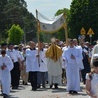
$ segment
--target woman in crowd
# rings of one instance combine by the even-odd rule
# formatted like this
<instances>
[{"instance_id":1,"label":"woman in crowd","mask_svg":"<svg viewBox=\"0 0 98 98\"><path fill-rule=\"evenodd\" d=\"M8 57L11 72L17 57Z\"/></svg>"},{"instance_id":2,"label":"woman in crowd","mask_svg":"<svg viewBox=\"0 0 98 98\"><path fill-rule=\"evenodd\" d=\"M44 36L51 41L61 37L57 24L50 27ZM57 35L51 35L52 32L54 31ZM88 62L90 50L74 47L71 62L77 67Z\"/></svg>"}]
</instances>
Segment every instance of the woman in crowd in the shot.
<instances>
[{"instance_id":1,"label":"woman in crowd","mask_svg":"<svg viewBox=\"0 0 98 98\"><path fill-rule=\"evenodd\" d=\"M93 63L92 67L93 65L93 71L91 71L91 72L86 74L86 92L89 96L89 98L98 98L98 54L94 54L93 60L92 65Z\"/></svg>"}]
</instances>

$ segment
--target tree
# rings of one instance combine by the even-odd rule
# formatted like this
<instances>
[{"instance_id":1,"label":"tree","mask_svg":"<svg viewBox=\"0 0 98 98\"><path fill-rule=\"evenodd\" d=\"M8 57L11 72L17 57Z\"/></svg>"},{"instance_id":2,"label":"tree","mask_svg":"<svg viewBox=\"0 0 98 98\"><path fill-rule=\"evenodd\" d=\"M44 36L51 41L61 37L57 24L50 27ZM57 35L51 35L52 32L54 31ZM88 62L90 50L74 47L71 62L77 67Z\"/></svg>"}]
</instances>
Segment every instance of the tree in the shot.
<instances>
[{"instance_id":1,"label":"tree","mask_svg":"<svg viewBox=\"0 0 98 98\"><path fill-rule=\"evenodd\" d=\"M36 38L36 20L34 16L27 10L27 5L25 1L26 0L0 0L0 34L2 35L0 35L4 40L4 38L7 39L8 35L7 31L13 24L18 25L26 32L31 31L33 28L33 32L29 34L28 33L26 37L28 41L32 39L32 38Z\"/></svg>"},{"instance_id":2,"label":"tree","mask_svg":"<svg viewBox=\"0 0 98 98\"><path fill-rule=\"evenodd\" d=\"M40 38L39 36L40 40L39 38L40 42L45 42L44 35L43 31L42 33L41 31L39 34Z\"/></svg>"},{"instance_id":3,"label":"tree","mask_svg":"<svg viewBox=\"0 0 98 98\"><path fill-rule=\"evenodd\" d=\"M5 14L3 12L4 7L7 3L7 0L0 0L0 38L5 38L4 37L5 30L4 32L4 30L6 25L4 24L6 23ZM2 36L3 37L1 37L1 36Z\"/></svg>"},{"instance_id":4,"label":"tree","mask_svg":"<svg viewBox=\"0 0 98 98\"><path fill-rule=\"evenodd\" d=\"M23 30L21 29L19 25L14 25L16 24L12 25L12 26L8 31L8 43L19 44L23 38L23 34L24 34Z\"/></svg>"},{"instance_id":5,"label":"tree","mask_svg":"<svg viewBox=\"0 0 98 98\"><path fill-rule=\"evenodd\" d=\"M94 38L97 39L98 35L98 21L97 23L98 17L98 9L97 4L98 6L98 1L96 0L73 0L71 4L70 13L69 25L70 29L70 37L73 38L77 38L80 33L81 28L84 27L87 32L89 29L90 28L92 28L95 34Z\"/></svg>"},{"instance_id":6,"label":"tree","mask_svg":"<svg viewBox=\"0 0 98 98\"><path fill-rule=\"evenodd\" d=\"M68 24L68 23L70 15L70 10L66 8L62 9L61 9L56 12L55 16L62 14L62 13L65 14L66 18L67 26ZM61 40L65 41L65 31L63 27L62 29L58 31L56 35L58 39L59 38ZM68 28L67 27L67 29L68 29Z\"/></svg>"},{"instance_id":7,"label":"tree","mask_svg":"<svg viewBox=\"0 0 98 98\"><path fill-rule=\"evenodd\" d=\"M32 15L33 14L28 12L24 18L24 25L23 30L25 27L25 32L33 31L31 33L27 34L26 33L26 37L27 41L34 40L34 41L37 40L37 32L36 34L37 30L37 25L35 17Z\"/></svg>"}]
</instances>

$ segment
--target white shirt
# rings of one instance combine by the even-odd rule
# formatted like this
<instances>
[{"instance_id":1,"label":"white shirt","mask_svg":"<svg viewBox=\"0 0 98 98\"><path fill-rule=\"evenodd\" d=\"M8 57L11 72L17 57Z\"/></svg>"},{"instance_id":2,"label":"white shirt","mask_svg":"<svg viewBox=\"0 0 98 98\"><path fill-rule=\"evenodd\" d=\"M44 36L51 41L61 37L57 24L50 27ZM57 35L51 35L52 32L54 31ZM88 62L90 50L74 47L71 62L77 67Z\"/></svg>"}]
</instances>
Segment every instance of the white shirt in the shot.
<instances>
[{"instance_id":1,"label":"white shirt","mask_svg":"<svg viewBox=\"0 0 98 98\"><path fill-rule=\"evenodd\" d=\"M15 62L13 63L18 62L18 58L20 58L20 55L18 50L12 49L14 50L10 51L10 55L11 59Z\"/></svg>"},{"instance_id":2,"label":"white shirt","mask_svg":"<svg viewBox=\"0 0 98 98\"><path fill-rule=\"evenodd\" d=\"M40 66L39 71L42 72L47 72L48 71L47 66L47 60L45 55L46 49L43 49L43 51L40 51L39 55L40 53Z\"/></svg>"},{"instance_id":3,"label":"white shirt","mask_svg":"<svg viewBox=\"0 0 98 98\"><path fill-rule=\"evenodd\" d=\"M35 56L38 54L38 50L33 50L27 49L26 52L26 70L27 72L34 71L39 71L38 57Z\"/></svg>"},{"instance_id":4,"label":"white shirt","mask_svg":"<svg viewBox=\"0 0 98 98\"><path fill-rule=\"evenodd\" d=\"M22 61L24 60L23 54L20 50L19 52L21 62Z\"/></svg>"}]
</instances>

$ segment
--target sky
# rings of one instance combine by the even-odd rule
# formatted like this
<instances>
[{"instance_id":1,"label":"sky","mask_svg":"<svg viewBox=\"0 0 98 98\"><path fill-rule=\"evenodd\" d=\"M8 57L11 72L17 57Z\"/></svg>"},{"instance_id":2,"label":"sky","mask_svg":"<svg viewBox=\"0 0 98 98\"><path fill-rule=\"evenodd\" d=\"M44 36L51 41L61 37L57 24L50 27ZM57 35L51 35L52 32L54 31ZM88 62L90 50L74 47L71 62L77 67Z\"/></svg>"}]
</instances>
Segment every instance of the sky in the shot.
<instances>
[{"instance_id":1,"label":"sky","mask_svg":"<svg viewBox=\"0 0 98 98\"><path fill-rule=\"evenodd\" d=\"M27 3L27 8L29 12L31 12L36 18L36 8L38 11L39 12L45 16L49 18L53 18L56 12L60 9L66 8L70 9L70 7L72 0L25 0Z\"/></svg>"}]
</instances>

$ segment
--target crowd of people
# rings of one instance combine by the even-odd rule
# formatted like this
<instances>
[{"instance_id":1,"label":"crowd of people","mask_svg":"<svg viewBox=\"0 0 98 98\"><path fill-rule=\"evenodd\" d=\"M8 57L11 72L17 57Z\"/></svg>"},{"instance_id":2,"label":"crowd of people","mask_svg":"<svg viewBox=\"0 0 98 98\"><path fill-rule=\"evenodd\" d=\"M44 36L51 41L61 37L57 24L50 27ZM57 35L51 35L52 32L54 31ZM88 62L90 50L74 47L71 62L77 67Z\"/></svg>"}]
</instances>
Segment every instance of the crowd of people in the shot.
<instances>
[{"instance_id":1,"label":"crowd of people","mask_svg":"<svg viewBox=\"0 0 98 98\"><path fill-rule=\"evenodd\" d=\"M20 84L20 77L22 80L23 85L28 85L28 81L29 83L30 81L32 90L35 91L41 87L46 88L46 83L48 83L50 88L53 88L58 89L58 85L62 85L62 83L66 81L66 88L69 94L78 94L78 93L80 90L80 82L83 82L84 85L86 85L86 91L89 96L91 96L91 98L98 98L98 94L96 95L97 92L94 87L95 83L97 86L98 82L98 79L95 77L98 77L98 54L97 56L98 51L97 46L93 46L88 42L81 41L79 44L77 39L68 39L68 45L62 41L61 41L58 39L52 38L51 41L51 43L43 43L45 42L36 43L32 41L28 42L28 45L18 44L20 45L14 45L11 43L7 45L6 43L2 43L1 45L0 56L0 75L1 87L1 91L4 97L4 98L8 98L8 97L10 93L10 89L18 89L18 88ZM92 66L94 70L92 72L91 70ZM7 84L6 82L7 80Z\"/></svg>"}]
</instances>

